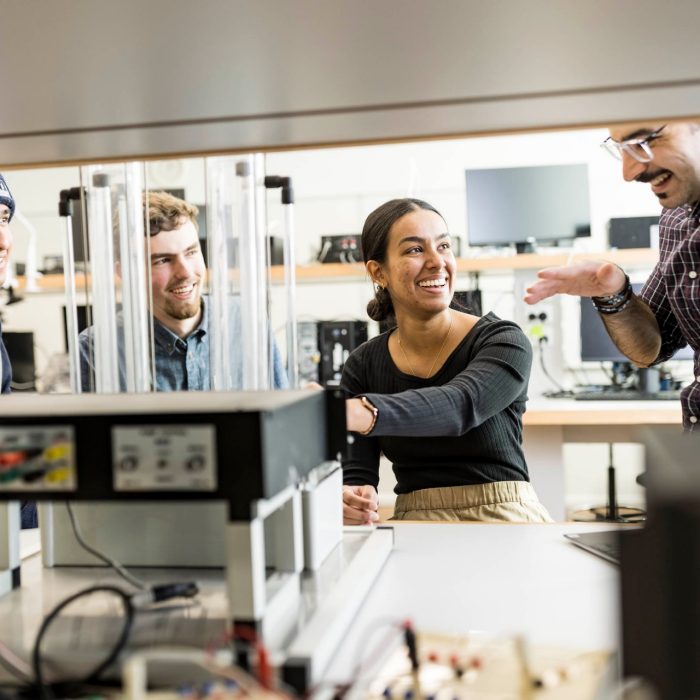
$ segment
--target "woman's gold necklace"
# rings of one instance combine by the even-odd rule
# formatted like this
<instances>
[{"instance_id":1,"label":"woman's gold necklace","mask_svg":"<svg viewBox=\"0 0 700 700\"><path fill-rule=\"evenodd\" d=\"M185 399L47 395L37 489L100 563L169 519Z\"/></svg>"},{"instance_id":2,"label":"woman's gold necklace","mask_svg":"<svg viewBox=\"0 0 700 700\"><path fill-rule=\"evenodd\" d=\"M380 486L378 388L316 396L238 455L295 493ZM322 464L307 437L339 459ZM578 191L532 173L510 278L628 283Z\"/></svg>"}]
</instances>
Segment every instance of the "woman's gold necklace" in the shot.
<instances>
[{"instance_id":1,"label":"woman's gold necklace","mask_svg":"<svg viewBox=\"0 0 700 700\"><path fill-rule=\"evenodd\" d=\"M444 348L452 327L453 316L450 312L450 323L442 343L435 357L428 373L424 378L429 378L433 375L433 370ZM397 334L398 344L409 369L414 376L419 377L418 373L413 368L402 345L400 335L400 329Z\"/></svg>"}]
</instances>

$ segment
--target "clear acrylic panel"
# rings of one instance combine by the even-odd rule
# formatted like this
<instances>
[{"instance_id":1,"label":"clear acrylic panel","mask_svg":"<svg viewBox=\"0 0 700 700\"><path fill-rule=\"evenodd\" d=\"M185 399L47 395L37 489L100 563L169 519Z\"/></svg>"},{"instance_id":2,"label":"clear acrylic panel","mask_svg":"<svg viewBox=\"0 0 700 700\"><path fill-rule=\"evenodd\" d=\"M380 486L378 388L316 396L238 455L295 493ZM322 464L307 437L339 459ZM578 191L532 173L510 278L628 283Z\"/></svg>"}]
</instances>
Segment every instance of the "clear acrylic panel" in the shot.
<instances>
[{"instance_id":1,"label":"clear acrylic panel","mask_svg":"<svg viewBox=\"0 0 700 700\"><path fill-rule=\"evenodd\" d=\"M149 309L143 210L144 175L143 163L124 163L106 166L92 165L81 167L83 223L86 229L89 254L86 264L87 281L87 305L91 310L91 325L81 336L79 343L70 342L71 365L76 366L76 350L79 357L82 390L105 393L150 391L152 387L153 363L152 338ZM68 284L67 319L76 318L75 296Z\"/></svg>"}]
</instances>

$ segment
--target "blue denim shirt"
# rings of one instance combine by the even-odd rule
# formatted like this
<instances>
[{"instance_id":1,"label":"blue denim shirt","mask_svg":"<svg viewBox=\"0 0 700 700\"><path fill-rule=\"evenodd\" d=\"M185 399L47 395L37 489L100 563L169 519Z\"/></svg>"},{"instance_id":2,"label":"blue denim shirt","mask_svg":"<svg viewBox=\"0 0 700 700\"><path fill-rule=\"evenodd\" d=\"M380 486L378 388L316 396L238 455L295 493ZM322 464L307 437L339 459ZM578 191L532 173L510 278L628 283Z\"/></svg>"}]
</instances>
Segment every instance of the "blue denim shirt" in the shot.
<instances>
[{"instance_id":1,"label":"blue denim shirt","mask_svg":"<svg viewBox=\"0 0 700 700\"><path fill-rule=\"evenodd\" d=\"M199 324L187 338L182 339L154 318L154 348L156 372L156 390L161 391L210 390L210 348L209 317L207 299L202 297L202 317ZM93 330L91 326L79 335L82 391L94 391L92 344ZM230 346L230 360L235 389L242 388L242 356L239 343L232 342ZM273 386L277 389L288 388L288 381L277 346L273 341ZM238 300L231 299L229 311L230 334L233 339L241 337L241 315ZM126 387L125 365L122 342L119 351L119 367L120 386L123 392Z\"/></svg>"}]
</instances>

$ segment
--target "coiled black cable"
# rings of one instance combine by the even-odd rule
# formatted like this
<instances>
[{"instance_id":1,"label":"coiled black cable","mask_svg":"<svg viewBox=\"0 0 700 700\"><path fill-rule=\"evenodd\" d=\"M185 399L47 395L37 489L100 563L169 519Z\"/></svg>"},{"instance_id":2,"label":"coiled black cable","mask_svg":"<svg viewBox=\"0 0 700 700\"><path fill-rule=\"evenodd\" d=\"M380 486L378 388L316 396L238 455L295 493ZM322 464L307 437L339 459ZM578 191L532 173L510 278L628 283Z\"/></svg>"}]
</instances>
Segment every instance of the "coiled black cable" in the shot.
<instances>
[{"instance_id":1,"label":"coiled black cable","mask_svg":"<svg viewBox=\"0 0 700 700\"><path fill-rule=\"evenodd\" d=\"M91 672L87 674L82 682L94 682L118 657L124 648L131 632L135 610L130 594L115 586L109 585L96 585L80 591L68 597L58 604L44 619L37 635L32 654L32 664L35 676L35 681L41 700L54 700L54 695L50 684L45 683L42 669L41 644L51 624L57 617L63 609L83 596L101 592L114 594L120 599L124 607L124 622L118 638L113 648L105 659L98 664Z\"/></svg>"}]
</instances>

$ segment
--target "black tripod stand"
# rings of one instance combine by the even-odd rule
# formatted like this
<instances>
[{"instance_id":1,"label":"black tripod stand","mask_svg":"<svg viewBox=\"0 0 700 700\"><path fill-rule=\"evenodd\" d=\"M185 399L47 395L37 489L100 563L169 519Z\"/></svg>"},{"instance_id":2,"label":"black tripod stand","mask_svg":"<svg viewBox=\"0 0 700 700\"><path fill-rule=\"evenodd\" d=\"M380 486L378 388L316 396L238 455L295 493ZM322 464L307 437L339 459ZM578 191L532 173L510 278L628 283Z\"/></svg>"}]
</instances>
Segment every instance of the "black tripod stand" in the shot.
<instances>
[{"instance_id":1,"label":"black tripod stand","mask_svg":"<svg viewBox=\"0 0 700 700\"><path fill-rule=\"evenodd\" d=\"M572 517L573 521L594 522L609 522L628 523L643 522L646 518L646 512L642 509L626 506L620 506L617 501L616 486L616 471L613 461L613 443L608 443L609 461L607 476L607 489L608 493L607 504L602 506L595 506L574 512Z\"/></svg>"}]
</instances>

